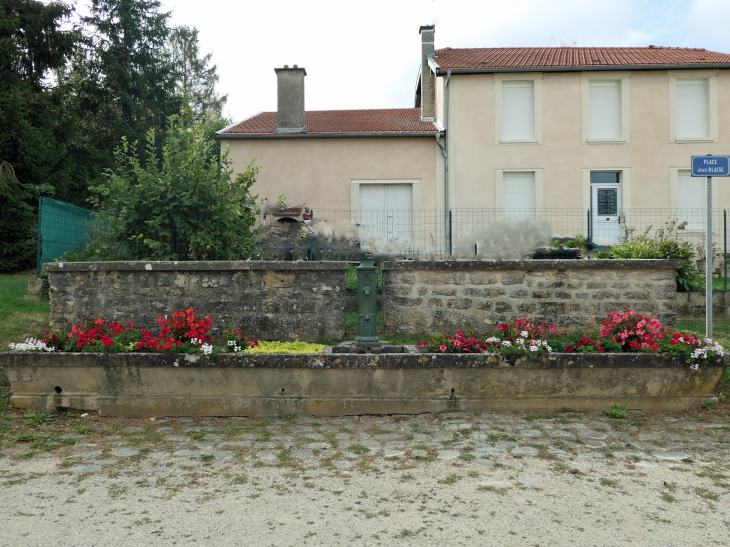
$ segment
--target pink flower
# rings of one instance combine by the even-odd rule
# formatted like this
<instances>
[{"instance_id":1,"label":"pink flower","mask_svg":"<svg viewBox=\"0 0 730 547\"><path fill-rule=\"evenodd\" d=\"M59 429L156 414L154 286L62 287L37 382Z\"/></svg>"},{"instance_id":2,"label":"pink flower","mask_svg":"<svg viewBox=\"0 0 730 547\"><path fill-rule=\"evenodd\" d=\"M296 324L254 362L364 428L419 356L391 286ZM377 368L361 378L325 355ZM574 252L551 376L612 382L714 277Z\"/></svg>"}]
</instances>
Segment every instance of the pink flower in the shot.
<instances>
[{"instance_id":1,"label":"pink flower","mask_svg":"<svg viewBox=\"0 0 730 547\"><path fill-rule=\"evenodd\" d=\"M447 346L445 345L440 345L439 348L442 352L446 352L447 348Z\"/></svg>"}]
</instances>

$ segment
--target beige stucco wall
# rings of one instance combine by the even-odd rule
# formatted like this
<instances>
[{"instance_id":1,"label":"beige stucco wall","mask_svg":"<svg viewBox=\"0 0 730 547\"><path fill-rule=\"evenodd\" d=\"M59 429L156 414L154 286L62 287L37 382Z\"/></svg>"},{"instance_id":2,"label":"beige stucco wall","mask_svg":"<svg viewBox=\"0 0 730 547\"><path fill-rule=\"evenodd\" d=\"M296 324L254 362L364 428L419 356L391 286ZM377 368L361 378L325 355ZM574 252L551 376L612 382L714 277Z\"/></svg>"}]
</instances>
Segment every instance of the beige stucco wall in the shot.
<instances>
[{"instance_id":1,"label":"beige stucco wall","mask_svg":"<svg viewBox=\"0 0 730 547\"><path fill-rule=\"evenodd\" d=\"M299 138L265 139L228 139L222 141L222 146L230 145L230 157L233 162L234 172L242 171L254 158L260 170L252 192L262 198L267 198L269 204L275 204L279 195L285 194L287 205L305 204L312 208L350 210L352 180L421 180L421 204L414 203L414 208L433 209L437 207L436 198L437 172L444 173L442 168L436 169L439 161L434 137L388 138Z\"/></svg>"},{"instance_id":2,"label":"beige stucco wall","mask_svg":"<svg viewBox=\"0 0 730 547\"><path fill-rule=\"evenodd\" d=\"M630 144L582 144L581 72L542 74L542 144L495 144L495 90L493 74L452 75L450 86L450 113L448 122L451 201L453 208L498 207L495 169L544 169L544 208L581 208L585 205L582 169L631 168L630 194L623 196L623 207L642 208L666 208L678 206L670 202L670 168L689 168L691 155L726 154L730 153L730 70L717 70L719 142L685 143L670 143L669 75L665 71L634 71L630 73ZM730 208L730 178L719 182L719 197L715 195L716 208Z\"/></svg>"}]
</instances>

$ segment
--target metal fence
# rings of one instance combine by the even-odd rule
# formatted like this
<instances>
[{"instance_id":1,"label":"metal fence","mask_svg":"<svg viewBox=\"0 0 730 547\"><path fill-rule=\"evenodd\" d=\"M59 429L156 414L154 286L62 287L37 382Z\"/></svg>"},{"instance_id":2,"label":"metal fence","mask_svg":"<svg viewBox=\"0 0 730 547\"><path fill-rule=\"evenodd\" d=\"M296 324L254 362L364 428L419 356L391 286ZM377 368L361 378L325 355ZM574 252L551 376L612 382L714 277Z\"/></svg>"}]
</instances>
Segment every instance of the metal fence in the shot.
<instances>
[{"instance_id":1,"label":"metal fence","mask_svg":"<svg viewBox=\"0 0 730 547\"><path fill-rule=\"evenodd\" d=\"M451 254L454 247L505 219L531 219L550 223L553 237L565 238L580 235L599 246L610 246L628 235L647 235L655 238L662 230L665 234L675 234L678 239L689 242L699 249L704 248L706 209L659 209L639 208L619 210L616 215L595 215L588 209L472 209L432 210L366 210L360 211L315 209L307 223L312 232L329 237L346 237L358 241L361 247L386 254L398 254L416 257L438 257ZM713 209L713 238L716 253L722 252L727 230L726 211Z\"/></svg>"}]
</instances>

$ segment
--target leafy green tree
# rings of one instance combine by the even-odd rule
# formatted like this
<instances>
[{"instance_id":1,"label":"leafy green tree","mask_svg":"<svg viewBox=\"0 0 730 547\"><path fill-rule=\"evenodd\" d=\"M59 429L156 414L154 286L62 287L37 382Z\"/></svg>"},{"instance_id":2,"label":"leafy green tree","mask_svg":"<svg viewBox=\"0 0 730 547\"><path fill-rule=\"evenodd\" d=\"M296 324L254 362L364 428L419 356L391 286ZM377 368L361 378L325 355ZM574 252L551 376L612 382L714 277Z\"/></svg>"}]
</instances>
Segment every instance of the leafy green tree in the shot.
<instances>
[{"instance_id":1,"label":"leafy green tree","mask_svg":"<svg viewBox=\"0 0 730 547\"><path fill-rule=\"evenodd\" d=\"M222 111L227 101L227 95L219 96L216 91L216 85L220 79L217 73L217 64L210 65L212 56L211 52L201 57L198 39L199 30L195 27L179 26L172 29L168 41L167 50L175 70L177 92L187 101L193 112L196 121L207 121L222 116Z\"/></svg>"},{"instance_id":2,"label":"leafy green tree","mask_svg":"<svg viewBox=\"0 0 730 547\"><path fill-rule=\"evenodd\" d=\"M227 151L219 157L210 148L219 146L208 138L206 124L197 124L191 127L189 121L173 115L166 133L161 155L157 155L154 131L148 133L146 151L147 158L143 165L135 146L125 139L116 151L116 168L107 172L102 183L91 189L95 207L108 223L108 240L94 243L97 257L113 256L142 260L239 260L251 257L253 244L251 229L255 222L255 199L249 191L256 178L257 168L252 165L234 177ZM110 240L117 248L109 247ZM187 117L193 115L188 108Z\"/></svg>"},{"instance_id":3,"label":"leafy green tree","mask_svg":"<svg viewBox=\"0 0 730 547\"><path fill-rule=\"evenodd\" d=\"M129 143L144 142L149 130L159 134L163 132L169 116L180 113L182 101L175 91L175 70L164 48L170 32L168 24L169 14L160 11L160 2L156 0L91 0L90 15L82 18L82 22L93 32L74 60L72 69L62 77L74 91L71 108L80 115L80 131L74 142L74 156L83 165L89 179L94 180L114 163L113 151L124 136Z\"/></svg>"}]
</instances>

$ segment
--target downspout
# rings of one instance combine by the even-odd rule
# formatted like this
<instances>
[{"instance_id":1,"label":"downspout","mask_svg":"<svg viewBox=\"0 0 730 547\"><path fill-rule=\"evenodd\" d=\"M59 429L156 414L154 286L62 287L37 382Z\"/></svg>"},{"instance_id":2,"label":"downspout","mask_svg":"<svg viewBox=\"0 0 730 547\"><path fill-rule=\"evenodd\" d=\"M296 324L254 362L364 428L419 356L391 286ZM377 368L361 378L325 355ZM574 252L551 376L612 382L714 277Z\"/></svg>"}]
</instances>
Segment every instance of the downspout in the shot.
<instances>
[{"instance_id":1,"label":"downspout","mask_svg":"<svg viewBox=\"0 0 730 547\"><path fill-rule=\"evenodd\" d=\"M448 127L449 105L449 87L451 74L451 70L448 68L444 97L444 130L443 128L444 145L442 146L439 140L440 135L436 134L436 143L441 150L444 158L444 202L445 216L444 220L445 224L445 239L447 254L452 255L450 228L451 230L450 221L449 186L448 169Z\"/></svg>"}]
</instances>

